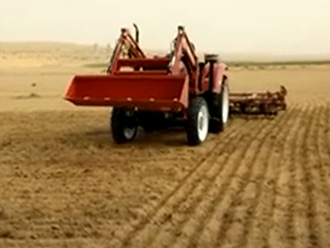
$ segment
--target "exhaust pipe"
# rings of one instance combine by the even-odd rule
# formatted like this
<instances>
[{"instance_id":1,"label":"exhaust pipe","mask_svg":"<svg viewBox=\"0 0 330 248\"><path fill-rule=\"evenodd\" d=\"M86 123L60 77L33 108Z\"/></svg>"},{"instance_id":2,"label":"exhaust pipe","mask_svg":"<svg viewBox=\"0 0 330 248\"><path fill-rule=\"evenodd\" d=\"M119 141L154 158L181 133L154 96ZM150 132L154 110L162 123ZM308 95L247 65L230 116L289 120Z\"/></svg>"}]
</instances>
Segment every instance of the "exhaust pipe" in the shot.
<instances>
[{"instance_id":1,"label":"exhaust pipe","mask_svg":"<svg viewBox=\"0 0 330 248\"><path fill-rule=\"evenodd\" d=\"M135 39L136 43L139 43L139 31L138 27L134 22L133 25L135 29Z\"/></svg>"}]
</instances>

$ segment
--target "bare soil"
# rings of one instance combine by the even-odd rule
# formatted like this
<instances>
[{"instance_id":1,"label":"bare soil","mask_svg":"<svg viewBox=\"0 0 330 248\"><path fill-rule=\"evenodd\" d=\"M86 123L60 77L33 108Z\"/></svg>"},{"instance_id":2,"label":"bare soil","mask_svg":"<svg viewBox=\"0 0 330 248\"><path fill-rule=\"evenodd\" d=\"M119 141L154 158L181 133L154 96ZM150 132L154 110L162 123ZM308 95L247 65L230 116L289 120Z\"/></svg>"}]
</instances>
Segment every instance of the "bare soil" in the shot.
<instances>
[{"instance_id":1,"label":"bare soil","mask_svg":"<svg viewBox=\"0 0 330 248\"><path fill-rule=\"evenodd\" d=\"M20 67L1 65L0 70L0 248L19 247L33 248L44 247L96 248L121 247L284 247L330 247L330 66L302 66L255 68L233 68L229 73L232 91L277 90L282 83L289 89L288 109L272 119L233 117L224 133L213 135L200 147L187 147L184 129L177 128L148 134L140 130L138 137L132 144L115 145L109 133L109 110L105 108L78 108L64 101L61 97L72 74L84 72L99 73L99 69L64 65L55 59L53 65L32 67L21 61ZM7 52L6 59L11 60Z\"/></svg>"}]
</instances>

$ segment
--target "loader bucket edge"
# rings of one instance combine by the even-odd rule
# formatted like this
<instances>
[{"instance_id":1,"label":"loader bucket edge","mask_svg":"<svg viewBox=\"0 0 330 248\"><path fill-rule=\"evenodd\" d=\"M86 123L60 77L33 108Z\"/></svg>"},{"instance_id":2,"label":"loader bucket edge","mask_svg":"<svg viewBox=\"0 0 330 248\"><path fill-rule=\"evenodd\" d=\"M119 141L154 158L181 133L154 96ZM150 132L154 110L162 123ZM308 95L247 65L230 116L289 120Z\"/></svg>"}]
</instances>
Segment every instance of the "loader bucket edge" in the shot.
<instances>
[{"instance_id":1,"label":"loader bucket edge","mask_svg":"<svg viewBox=\"0 0 330 248\"><path fill-rule=\"evenodd\" d=\"M77 75L72 77L64 95L64 99L78 106L102 106L125 107L136 107L140 109L159 111L181 110L188 107L188 79L184 76L162 75L123 75L119 76L109 75Z\"/></svg>"}]
</instances>

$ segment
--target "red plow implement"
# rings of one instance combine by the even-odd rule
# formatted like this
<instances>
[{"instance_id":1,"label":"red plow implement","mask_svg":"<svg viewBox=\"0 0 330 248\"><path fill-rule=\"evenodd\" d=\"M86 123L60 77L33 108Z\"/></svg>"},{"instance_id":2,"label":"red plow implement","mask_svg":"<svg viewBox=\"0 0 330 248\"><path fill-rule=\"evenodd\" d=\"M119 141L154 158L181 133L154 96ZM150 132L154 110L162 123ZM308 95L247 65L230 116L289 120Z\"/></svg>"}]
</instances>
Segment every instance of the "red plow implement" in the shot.
<instances>
[{"instance_id":1,"label":"red plow implement","mask_svg":"<svg viewBox=\"0 0 330 248\"><path fill-rule=\"evenodd\" d=\"M287 89L283 86L281 86L279 91L275 92L268 92L270 91L265 92L243 93L230 93L230 114L255 114L276 115L280 111L286 109L286 103L285 98L287 94Z\"/></svg>"}]
</instances>

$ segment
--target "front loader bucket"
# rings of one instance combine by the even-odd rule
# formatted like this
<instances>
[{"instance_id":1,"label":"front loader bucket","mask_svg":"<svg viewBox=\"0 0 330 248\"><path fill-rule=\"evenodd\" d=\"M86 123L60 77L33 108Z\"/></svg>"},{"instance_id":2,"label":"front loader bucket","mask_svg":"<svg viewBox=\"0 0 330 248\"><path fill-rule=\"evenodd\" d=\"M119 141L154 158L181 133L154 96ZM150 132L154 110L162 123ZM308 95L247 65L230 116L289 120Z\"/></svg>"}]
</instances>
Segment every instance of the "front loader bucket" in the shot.
<instances>
[{"instance_id":1,"label":"front loader bucket","mask_svg":"<svg viewBox=\"0 0 330 248\"><path fill-rule=\"evenodd\" d=\"M64 98L76 105L81 106L103 106L126 107L136 107L141 110L162 111L179 111L188 107L188 82L184 76L162 75L144 75L135 74L131 75L78 75L73 77L68 87Z\"/></svg>"}]
</instances>

